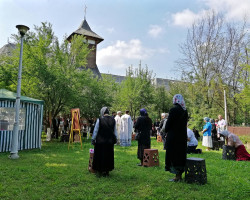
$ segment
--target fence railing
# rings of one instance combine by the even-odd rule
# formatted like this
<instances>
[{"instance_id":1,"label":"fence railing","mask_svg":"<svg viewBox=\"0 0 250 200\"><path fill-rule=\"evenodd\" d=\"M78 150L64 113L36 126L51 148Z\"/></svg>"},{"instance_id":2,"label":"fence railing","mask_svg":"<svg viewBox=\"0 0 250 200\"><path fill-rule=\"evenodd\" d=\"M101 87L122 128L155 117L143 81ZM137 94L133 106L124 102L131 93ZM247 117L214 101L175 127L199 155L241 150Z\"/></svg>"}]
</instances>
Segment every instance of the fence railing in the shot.
<instances>
[{"instance_id":1,"label":"fence railing","mask_svg":"<svg viewBox=\"0 0 250 200\"><path fill-rule=\"evenodd\" d=\"M229 131L239 136L244 135L250 135L250 127L242 127L228 126L228 131Z\"/></svg>"}]
</instances>

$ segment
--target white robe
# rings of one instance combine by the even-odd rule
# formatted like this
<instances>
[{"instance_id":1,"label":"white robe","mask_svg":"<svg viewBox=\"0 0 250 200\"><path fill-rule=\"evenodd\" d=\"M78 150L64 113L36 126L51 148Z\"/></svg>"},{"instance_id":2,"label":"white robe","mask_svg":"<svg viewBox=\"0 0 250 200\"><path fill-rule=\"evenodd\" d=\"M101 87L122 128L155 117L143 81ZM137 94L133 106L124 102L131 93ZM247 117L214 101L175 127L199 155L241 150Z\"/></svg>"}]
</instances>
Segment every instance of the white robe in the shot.
<instances>
[{"instance_id":1,"label":"white robe","mask_svg":"<svg viewBox=\"0 0 250 200\"><path fill-rule=\"evenodd\" d=\"M115 119L116 123L117 137L117 143L120 144L120 138L121 126L122 120L121 122L121 117L118 115L116 115Z\"/></svg>"},{"instance_id":2,"label":"white robe","mask_svg":"<svg viewBox=\"0 0 250 200\"><path fill-rule=\"evenodd\" d=\"M120 145L123 146L131 146L131 140L133 128L133 123L130 115L126 114L124 114L121 118L121 124L120 141Z\"/></svg>"}]
</instances>

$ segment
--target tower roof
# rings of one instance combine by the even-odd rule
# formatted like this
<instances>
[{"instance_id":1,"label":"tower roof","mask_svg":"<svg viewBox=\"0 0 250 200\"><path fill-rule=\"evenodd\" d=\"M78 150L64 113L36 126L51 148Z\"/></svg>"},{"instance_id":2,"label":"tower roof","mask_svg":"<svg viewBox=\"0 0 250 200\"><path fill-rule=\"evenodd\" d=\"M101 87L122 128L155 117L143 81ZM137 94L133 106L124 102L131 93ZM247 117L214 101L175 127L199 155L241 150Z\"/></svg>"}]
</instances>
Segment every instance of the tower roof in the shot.
<instances>
[{"instance_id":1,"label":"tower roof","mask_svg":"<svg viewBox=\"0 0 250 200\"><path fill-rule=\"evenodd\" d=\"M97 41L97 43L99 43L104 40L104 39L91 30L91 29L86 20L87 19L84 19L77 30L72 33L67 39L68 40L70 40L72 36L76 34L85 36L90 37Z\"/></svg>"}]
</instances>

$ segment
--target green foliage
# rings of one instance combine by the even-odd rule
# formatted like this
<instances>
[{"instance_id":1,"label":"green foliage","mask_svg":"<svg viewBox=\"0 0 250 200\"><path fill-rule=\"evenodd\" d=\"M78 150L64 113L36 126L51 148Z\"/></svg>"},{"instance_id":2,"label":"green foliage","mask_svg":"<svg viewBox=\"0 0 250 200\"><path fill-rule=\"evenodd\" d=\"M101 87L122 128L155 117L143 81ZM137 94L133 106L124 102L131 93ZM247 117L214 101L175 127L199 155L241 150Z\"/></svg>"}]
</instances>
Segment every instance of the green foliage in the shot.
<instances>
[{"instance_id":1,"label":"green foliage","mask_svg":"<svg viewBox=\"0 0 250 200\"><path fill-rule=\"evenodd\" d=\"M245 146L248 142L250 145L250 135L243 135L239 136L240 139Z\"/></svg>"},{"instance_id":2,"label":"green foliage","mask_svg":"<svg viewBox=\"0 0 250 200\"><path fill-rule=\"evenodd\" d=\"M161 119L161 113L165 113L169 112L170 109L172 104L172 97L169 93L164 86L160 86L158 87L154 87L153 98L153 105L150 109L149 112L151 117L154 122L156 119Z\"/></svg>"},{"instance_id":3,"label":"green foliage","mask_svg":"<svg viewBox=\"0 0 250 200\"><path fill-rule=\"evenodd\" d=\"M131 115L134 119L139 113L139 110L144 107L148 109L151 104L153 104L153 91L154 89L152 83L152 72L148 71L147 66L145 69L140 67L134 69L130 66L127 70L126 80L124 80L121 84L121 85L116 94L114 103L111 107L117 110L130 110Z\"/></svg>"},{"instance_id":4,"label":"green foliage","mask_svg":"<svg viewBox=\"0 0 250 200\"><path fill-rule=\"evenodd\" d=\"M17 160L11 160L7 157L10 153L0 153L0 199L8 200L17 199L65 199L69 200L82 199L112 199L116 200L131 199L201 199L199 200L210 199L218 200L225 199L248 199L250 187L249 182L249 162L240 161L242 162L222 160L222 150L216 151L206 152L199 141L199 147L204 150L204 154L196 154L195 157L202 158L206 159L207 180L207 184L203 185L193 184L188 184L184 182L175 183L167 181L175 176L164 170L165 162L165 151L162 150L162 143L157 143L154 137L151 141L151 147L155 149L159 149L159 155L160 163L159 167L138 167L136 164L140 162L137 158L137 142L133 141L131 147L121 147L117 145L114 147L115 163L115 169L111 172L109 177L103 177L99 178L94 174L88 173L89 155L89 149L93 147L88 140L84 140L83 151L80 147L80 144L76 144L68 150L67 143L51 142L43 142L42 149L19 151L20 158ZM192 154L187 157L194 157Z\"/></svg>"},{"instance_id":5,"label":"green foliage","mask_svg":"<svg viewBox=\"0 0 250 200\"><path fill-rule=\"evenodd\" d=\"M226 22L225 18L223 15L213 12L208 12L201 18L193 23L192 27L188 31L186 41L180 45L180 50L183 56L178 62L183 71L183 75L184 81L192 84L186 92L186 100L190 102L189 107L191 113L196 116L197 114L203 117L207 116L211 118L216 118L218 114L223 114L225 109L224 102L224 90L226 91L227 107L227 118L229 124L235 124L244 122L245 124L249 124L249 88L246 83L247 78L249 84L249 71L243 66L248 64L248 57L249 51L246 47L246 44L249 44L249 34L246 30L247 26L247 22L244 20L236 24L232 22Z\"/></svg>"},{"instance_id":6,"label":"green foliage","mask_svg":"<svg viewBox=\"0 0 250 200\"><path fill-rule=\"evenodd\" d=\"M242 117L240 121L244 121L247 125L248 124L250 123L249 115L250 117L250 75L249 77L250 71L250 65L248 64L243 64L243 68L246 70L241 73L241 78L239 81L242 83L243 87L243 88L240 93L236 94L235 96L239 103L241 108L244 113L244 115L243 116L241 115L237 117ZM248 62L250 59L248 56L247 58ZM248 51L249 51L249 49L245 50Z\"/></svg>"},{"instance_id":7,"label":"green foliage","mask_svg":"<svg viewBox=\"0 0 250 200\"><path fill-rule=\"evenodd\" d=\"M25 38L23 53L22 93L23 94L35 98L41 99L45 101L45 115L48 123L49 116L54 117L60 113L68 113L71 108L77 107L81 109L81 115L87 117L93 117L98 115L101 107L105 105L109 106L111 105L113 96L111 91L115 90L114 83L106 78L99 80L95 78L91 71L83 69L87 63L87 57L91 49L88 48L88 44L83 42L85 41L84 37L78 35L73 37L70 44L65 38L61 45L54 34L50 23L45 22L40 26L34 26L34 32L28 32ZM5 56L1 57L0 80L0 86L15 91L16 89L20 46L18 43L21 38L17 35L13 35L13 37L16 41L17 47L13 52L11 56Z\"/></svg>"}]
</instances>

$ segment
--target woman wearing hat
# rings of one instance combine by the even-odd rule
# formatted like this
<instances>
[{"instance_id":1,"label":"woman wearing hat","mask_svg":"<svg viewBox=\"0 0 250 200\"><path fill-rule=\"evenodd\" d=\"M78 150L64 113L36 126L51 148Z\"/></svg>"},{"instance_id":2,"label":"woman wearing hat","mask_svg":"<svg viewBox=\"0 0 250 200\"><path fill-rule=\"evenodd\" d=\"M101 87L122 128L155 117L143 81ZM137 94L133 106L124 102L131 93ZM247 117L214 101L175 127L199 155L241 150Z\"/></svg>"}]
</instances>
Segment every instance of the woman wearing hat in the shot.
<instances>
[{"instance_id":1,"label":"woman wearing hat","mask_svg":"<svg viewBox=\"0 0 250 200\"><path fill-rule=\"evenodd\" d=\"M213 147L211 133L212 128L212 124L209 121L211 120L207 117L205 117L204 120L205 124L206 123L203 127L203 132L202 130L203 136L203 138L202 145L208 148L206 150L208 151Z\"/></svg>"},{"instance_id":2,"label":"woman wearing hat","mask_svg":"<svg viewBox=\"0 0 250 200\"><path fill-rule=\"evenodd\" d=\"M143 161L144 149L150 149L151 142L150 139L150 132L152 129L152 120L148 117L147 110L144 108L143 107L140 111L140 116L137 120L135 126L138 136L137 135L138 144L137 157L140 161L141 162L137 165L140 166L144 165L143 164Z\"/></svg>"}]
</instances>

